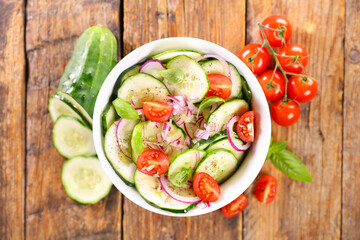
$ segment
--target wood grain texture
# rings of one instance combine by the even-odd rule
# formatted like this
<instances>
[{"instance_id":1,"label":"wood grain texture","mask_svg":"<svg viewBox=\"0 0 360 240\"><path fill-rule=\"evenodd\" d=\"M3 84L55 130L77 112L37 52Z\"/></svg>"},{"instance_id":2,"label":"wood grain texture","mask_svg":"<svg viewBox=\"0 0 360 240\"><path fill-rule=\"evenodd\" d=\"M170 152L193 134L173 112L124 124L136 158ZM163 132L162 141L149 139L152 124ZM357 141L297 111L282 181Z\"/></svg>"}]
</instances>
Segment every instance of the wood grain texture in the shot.
<instances>
[{"instance_id":1,"label":"wood grain texture","mask_svg":"<svg viewBox=\"0 0 360 240\"><path fill-rule=\"evenodd\" d=\"M0 239L24 239L24 195L25 191L24 182L25 176L24 172L25 160L25 70L24 29L25 8L24 1L10 0L4 2L0 0L0 107Z\"/></svg>"},{"instance_id":2,"label":"wood grain texture","mask_svg":"<svg viewBox=\"0 0 360 240\"><path fill-rule=\"evenodd\" d=\"M343 138L343 180L342 191L343 195L342 214L342 238L347 240L354 239L360 239L360 197L359 193L360 185L360 154L359 150L360 144L360 138L358 133L360 128L360 123L359 119L360 107L359 83L360 79L360 28L359 24L360 20L360 2L355 0L348 0L346 3L346 15L345 38L345 71L344 94L344 112L343 117L344 121Z\"/></svg>"},{"instance_id":3,"label":"wood grain texture","mask_svg":"<svg viewBox=\"0 0 360 240\"><path fill-rule=\"evenodd\" d=\"M228 49L236 54L244 44L245 40L245 1L205 1L153 0L149 1L139 0L134 1L126 0L124 3L124 53L127 54L132 50L148 42L161 38L179 36L188 36L200 38L215 42ZM204 216L188 218L177 218L167 217L152 213L137 206L125 198L124 205L124 239L237 239L241 239L242 221L241 215L234 219L229 220L222 217L220 211ZM209 226L204 231L203 226Z\"/></svg>"},{"instance_id":4,"label":"wood grain texture","mask_svg":"<svg viewBox=\"0 0 360 240\"><path fill-rule=\"evenodd\" d=\"M85 29L93 25L98 24L109 27L119 39L119 10L120 4L119 0L107 1L85 0L83 1L27 1L26 49L29 65L29 70L27 92L27 160L26 167L27 171L26 180L26 235L28 239L63 239L67 238L82 239L118 239L121 235L121 196L117 190L113 189L108 197L94 205L81 205L68 198L61 183L61 167L65 159L58 154L52 144L52 129L53 125L48 114L47 105L48 99L51 94L55 93L61 76L67 63L71 56L77 38Z\"/></svg>"},{"instance_id":5,"label":"wood grain texture","mask_svg":"<svg viewBox=\"0 0 360 240\"><path fill-rule=\"evenodd\" d=\"M301 118L294 126L287 128L278 127L273 121L272 131L275 140L288 140L290 149L305 163L313 178L314 183L303 183L294 181L278 171L268 161L262 171L262 174L270 174L276 177L278 181L278 194L274 202L268 205L262 204L252 199L245 211L244 222L244 239L339 239L341 228L341 189L342 133L342 109L344 58L342 42L344 38L345 16L345 5L343 1L286 1L256 0L247 2L247 42L259 42L258 22L273 14L285 16L291 23L293 27L293 36L290 42L304 45L310 56L306 72L318 81L319 89L317 97L309 103L301 105ZM246 193L253 194L253 186Z\"/></svg>"}]
</instances>

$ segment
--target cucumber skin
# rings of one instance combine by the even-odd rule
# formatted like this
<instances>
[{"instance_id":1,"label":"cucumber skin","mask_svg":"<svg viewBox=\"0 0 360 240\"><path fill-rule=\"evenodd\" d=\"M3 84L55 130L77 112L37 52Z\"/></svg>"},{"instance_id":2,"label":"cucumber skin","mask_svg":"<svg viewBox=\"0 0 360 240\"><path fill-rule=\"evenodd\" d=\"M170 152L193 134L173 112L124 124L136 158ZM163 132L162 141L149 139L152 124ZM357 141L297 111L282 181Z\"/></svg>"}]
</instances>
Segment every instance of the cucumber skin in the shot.
<instances>
[{"instance_id":1,"label":"cucumber skin","mask_svg":"<svg viewBox=\"0 0 360 240\"><path fill-rule=\"evenodd\" d=\"M56 94L52 94L54 95L50 96L48 106L48 110L50 107L50 99L53 97L58 99L62 101L66 104L75 112L82 118L80 119L78 119L84 122L90 129L91 125L87 120L81 113L81 112L77 111L79 110L77 109L67 100L63 97ZM55 121L57 120L53 121L53 123L57 122Z\"/></svg>"},{"instance_id":2,"label":"cucumber skin","mask_svg":"<svg viewBox=\"0 0 360 240\"><path fill-rule=\"evenodd\" d=\"M116 39L110 30L104 27L94 26L87 29L79 38L75 46L73 54L65 69L64 73L61 78L58 90L67 93L77 101L89 114L92 118L95 103L98 93L105 79L117 62L117 44Z\"/></svg>"},{"instance_id":3,"label":"cucumber skin","mask_svg":"<svg viewBox=\"0 0 360 240\"><path fill-rule=\"evenodd\" d=\"M95 204L99 202L107 196L110 192L112 188L112 186L111 184L108 190L105 195L101 198L100 197L97 201L91 202L83 202L73 197L69 194L67 189L66 184L64 184L63 180L61 177L62 185L63 185L67 196L71 199L81 204L85 204L87 205L91 204ZM64 162L62 166L61 172L63 172L64 168L72 159L73 158L71 158ZM88 156L78 155L80 156L72 157L75 158L80 157L87 158L91 158L94 156Z\"/></svg>"},{"instance_id":4,"label":"cucumber skin","mask_svg":"<svg viewBox=\"0 0 360 240\"><path fill-rule=\"evenodd\" d=\"M196 143L192 148L193 149L198 149L201 145L206 144L210 145L215 139L221 136L225 138L227 135L227 130L225 129L226 130L222 130L214 135L215 136L210 137L207 139L203 139ZM200 148L199 150L201 150Z\"/></svg>"},{"instance_id":5,"label":"cucumber skin","mask_svg":"<svg viewBox=\"0 0 360 240\"><path fill-rule=\"evenodd\" d=\"M105 108L101 116L101 123L103 134L105 135L108 129L107 122L107 116L108 112L112 106L112 105L110 102ZM114 122L119 118L117 117L116 117Z\"/></svg>"}]
</instances>

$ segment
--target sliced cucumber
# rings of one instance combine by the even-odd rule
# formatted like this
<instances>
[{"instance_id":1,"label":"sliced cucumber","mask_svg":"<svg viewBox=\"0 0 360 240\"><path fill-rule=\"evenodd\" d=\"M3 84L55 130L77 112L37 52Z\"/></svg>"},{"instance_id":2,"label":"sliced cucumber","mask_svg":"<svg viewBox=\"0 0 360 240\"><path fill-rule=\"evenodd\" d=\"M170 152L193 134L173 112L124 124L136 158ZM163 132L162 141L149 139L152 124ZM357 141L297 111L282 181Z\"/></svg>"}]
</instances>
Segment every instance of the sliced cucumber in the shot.
<instances>
[{"instance_id":1,"label":"sliced cucumber","mask_svg":"<svg viewBox=\"0 0 360 240\"><path fill-rule=\"evenodd\" d=\"M117 126L113 123L105 135L104 145L104 149L108 160L117 174L124 182L126 184L130 186L134 186L134 174L137 167L136 166L131 159L124 155L120 150L116 134ZM132 121L137 122L137 120L130 120ZM127 140L130 141L130 139Z\"/></svg>"},{"instance_id":2,"label":"sliced cucumber","mask_svg":"<svg viewBox=\"0 0 360 240\"><path fill-rule=\"evenodd\" d=\"M185 76L184 80L181 83L175 84L169 82L168 84L169 88L173 95L185 95L189 101L194 103L199 102L203 99L208 91L209 87L209 82L206 74L199 64L193 59L187 56L183 55L179 55L171 59L167 64L167 69L181 69Z\"/></svg>"},{"instance_id":3,"label":"sliced cucumber","mask_svg":"<svg viewBox=\"0 0 360 240\"><path fill-rule=\"evenodd\" d=\"M234 155L237 159L239 163L240 163L243 158L245 151L237 151L232 147L228 138L229 137L227 137L217 140L216 140L207 147L205 149L206 152L209 152L216 149L223 149L230 150ZM234 141L238 142L239 145L244 145L244 142L237 138L235 138Z\"/></svg>"},{"instance_id":4,"label":"sliced cucumber","mask_svg":"<svg viewBox=\"0 0 360 240\"><path fill-rule=\"evenodd\" d=\"M246 80L243 77L243 82L242 80L243 85L242 87L243 97L247 102L250 105L252 97L252 93L250 88Z\"/></svg>"},{"instance_id":5,"label":"sliced cucumber","mask_svg":"<svg viewBox=\"0 0 360 240\"><path fill-rule=\"evenodd\" d=\"M129 77L125 80L121 86L118 91L118 97L124 100L129 103L133 102L135 108L139 108L143 106L143 101L155 101L166 102L170 93L166 86L160 81L154 77L148 74L142 73L138 73L134 75Z\"/></svg>"},{"instance_id":6,"label":"sliced cucumber","mask_svg":"<svg viewBox=\"0 0 360 240\"><path fill-rule=\"evenodd\" d=\"M223 130L213 136L206 139L201 140L195 144L192 148L195 149L203 150L207 148L211 143L220 139L227 138L226 131L227 130Z\"/></svg>"},{"instance_id":7,"label":"sliced cucumber","mask_svg":"<svg viewBox=\"0 0 360 240\"><path fill-rule=\"evenodd\" d=\"M175 50L171 50L163 52L152 57L150 58L153 59L157 59L163 62L166 62L175 57L181 55L185 55L193 59L195 59L201 56L201 53L198 52L193 50L179 49Z\"/></svg>"},{"instance_id":8,"label":"sliced cucumber","mask_svg":"<svg viewBox=\"0 0 360 240\"><path fill-rule=\"evenodd\" d=\"M74 108L78 110L78 111L85 120L92 126L92 118L84 108L68 94L60 91L56 91L58 92L56 94L62 97L68 101Z\"/></svg>"},{"instance_id":9,"label":"sliced cucumber","mask_svg":"<svg viewBox=\"0 0 360 240\"><path fill-rule=\"evenodd\" d=\"M136 125L135 128L140 129L142 134L143 151L150 149L158 149L165 152L168 152L168 156L170 161L177 155L188 148L184 145L182 148L175 143L179 141L182 145L184 143L186 135L181 129L174 124L171 125L171 130L167 133L168 141L162 139L157 139L157 135L163 132L162 128L164 123L157 123L149 121L141 122ZM132 157L133 161L136 163L139 154L136 153L137 146L134 142L136 132L134 131L131 139ZM160 143L163 147L163 149L159 149L155 143Z\"/></svg>"},{"instance_id":10,"label":"sliced cucumber","mask_svg":"<svg viewBox=\"0 0 360 240\"><path fill-rule=\"evenodd\" d=\"M242 82L243 80L241 76L234 65L230 63L228 63L230 67L231 76L232 86L231 94L228 100L239 97L239 96L242 92ZM214 73L226 75L225 74L225 70L223 66L219 60L212 60L204 62L201 66L207 74L216 74Z\"/></svg>"},{"instance_id":11,"label":"sliced cucumber","mask_svg":"<svg viewBox=\"0 0 360 240\"><path fill-rule=\"evenodd\" d=\"M191 209L197 205L195 204L188 204L177 201L173 199L169 196L167 194L164 190L159 190L159 182L157 178L152 176L147 175L137 170L135 172L135 184L136 188L143 199L151 205L158 208L168 211L176 213L186 213ZM196 196L192 188L184 189L186 188L177 188L177 194L184 196Z\"/></svg>"},{"instance_id":12,"label":"sliced cucumber","mask_svg":"<svg viewBox=\"0 0 360 240\"><path fill-rule=\"evenodd\" d=\"M93 204L98 202L106 196L107 196L111 189L112 185L111 181L107 176L102 167L99 161L96 157L89 157L79 156L65 161L62 167L61 180L67 194L70 198L80 203L85 204Z\"/></svg>"},{"instance_id":13,"label":"sliced cucumber","mask_svg":"<svg viewBox=\"0 0 360 240\"><path fill-rule=\"evenodd\" d=\"M122 72L119 78L120 78L121 85L125 80L127 79L125 78L127 78L138 73L139 73L139 69L141 68L141 65L135 65L131 67Z\"/></svg>"},{"instance_id":14,"label":"sliced cucumber","mask_svg":"<svg viewBox=\"0 0 360 240\"><path fill-rule=\"evenodd\" d=\"M182 187L188 180L192 180L192 178L193 172L197 165L200 161L206 154L206 152L201 150L195 149L189 149L179 154L172 160L168 170L168 178L171 184L177 187Z\"/></svg>"},{"instance_id":15,"label":"sliced cucumber","mask_svg":"<svg viewBox=\"0 0 360 240\"><path fill-rule=\"evenodd\" d=\"M54 94L49 99L48 109L50 114L51 119L54 123L60 115L63 115L72 116L87 123L86 119L83 119L82 115L70 104L67 100L62 97L58 95Z\"/></svg>"},{"instance_id":16,"label":"sliced cucumber","mask_svg":"<svg viewBox=\"0 0 360 240\"><path fill-rule=\"evenodd\" d=\"M223 104L210 114L210 115L207 120L207 125L209 126L213 126L217 129L221 130L226 129L226 126L228 121L232 116L237 115L241 116L243 114L249 110L249 106L247 102L245 100L239 99L235 99L230 101ZM216 133L212 133L213 136Z\"/></svg>"},{"instance_id":17,"label":"sliced cucumber","mask_svg":"<svg viewBox=\"0 0 360 240\"><path fill-rule=\"evenodd\" d=\"M56 121L53 128L53 142L55 147L61 155L67 158L71 158L75 156L82 155L95 155L96 153L92 136L92 132L90 128L78 119L74 117L62 115Z\"/></svg>"},{"instance_id":18,"label":"sliced cucumber","mask_svg":"<svg viewBox=\"0 0 360 240\"><path fill-rule=\"evenodd\" d=\"M106 132L115 121L119 118L115 110L114 106L110 103L106 106L106 107L101 116L101 121L103 133L105 134Z\"/></svg>"},{"instance_id":19,"label":"sliced cucumber","mask_svg":"<svg viewBox=\"0 0 360 240\"><path fill-rule=\"evenodd\" d=\"M195 174L199 172L203 172L207 173L211 176L220 184L230 177L236 170L238 165L238 161L231 151L223 149L217 149L207 153L207 154L198 165L195 171Z\"/></svg>"}]
</instances>

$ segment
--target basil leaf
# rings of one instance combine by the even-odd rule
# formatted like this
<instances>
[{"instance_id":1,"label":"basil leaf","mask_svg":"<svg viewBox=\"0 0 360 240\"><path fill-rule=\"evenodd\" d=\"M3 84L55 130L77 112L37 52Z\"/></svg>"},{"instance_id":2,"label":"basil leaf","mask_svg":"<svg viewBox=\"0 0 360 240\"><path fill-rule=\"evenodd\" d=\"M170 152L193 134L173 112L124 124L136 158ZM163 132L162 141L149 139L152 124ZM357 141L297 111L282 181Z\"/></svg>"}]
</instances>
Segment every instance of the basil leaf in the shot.
<instances>
[{"instance_id":1,"label":"basil leaf","mask_svg":"<svg viewBox=\"0 0 360 240\"><path fill-rule=\"evenodd\" d=\"M197 115L198 115L200 111L205 109L215 104L220 102L223 103L225 102L225 100L219 97L213 96L208 98L207 98L202 101L199 106Z\"/></svg>"},{"instance_id":2,"label":"basil leaf","mask_svg":"<svg viewBox=\"0 0 360 240\"><path fill-rule=\"evenodd\" d=\"M117 113L121 118L128 119L138 119L140 118L138 113L137 112L130 104L123 100L119 98L116 98L112 103Z\"/></svg>"},{"instance_id":3,"label":"basil leaf","mask_svg":"<svg viewBox=\"0 0 360 240\"><path fill-rule=\"evenodd\" d=\"M184 168L179 172L177 173L174 179L174 180L177 185L177 186L181 186L185 184L188 180L190 175L190 169L188 168Z\"/></svg>"},{"instance_id":4,"label":"basil leaf","mask_svg":"<svg viewBox=\"0 0 360 240\"><path fill-rule=\"evenodd\" d=\"M271 135L270 144L267 155L265 160L267 161L270 160L271 154L272 156L271 146L273 142L273 138Z\"/></svg>"},{"instance_id":5,"label":"basil leaf","mask_svg":"<svg viewBox=\"0 0 360 240\"><path fill-rule=\"evenodd\" d=\"M306 167L296 155L291 152L287 150L283 150L278 152L274 152L271 157L271 160L275 167L282 172L292 178L298 181L311 182L313 181L311 176Z\"/></svg>"},{"instance_id":6,"label":"basil leaf","mask_svg":"<svg viewBox=\"0 0 360 240\"><path fill-rule=\"evenodd\" d=\"M185 76L184 75L183 71L180 69L168 69L159 71L158 70L158 74L163 77L163 78L168 80L168 81L172 83L177 84L181 83L184 79Z\"/></svg>"},{"instance_id":7,"label":"basil leaf","mask_svg":"<svg viewBox=\"0 0 360 240\"><path fill-rule=\"evenodd\" d=\"M142 130L142 122L140 122L134 127L131 140L131 146L133 150L136 155L141 155L141 154L143 150Z\"/></svg>"}]
</instances>

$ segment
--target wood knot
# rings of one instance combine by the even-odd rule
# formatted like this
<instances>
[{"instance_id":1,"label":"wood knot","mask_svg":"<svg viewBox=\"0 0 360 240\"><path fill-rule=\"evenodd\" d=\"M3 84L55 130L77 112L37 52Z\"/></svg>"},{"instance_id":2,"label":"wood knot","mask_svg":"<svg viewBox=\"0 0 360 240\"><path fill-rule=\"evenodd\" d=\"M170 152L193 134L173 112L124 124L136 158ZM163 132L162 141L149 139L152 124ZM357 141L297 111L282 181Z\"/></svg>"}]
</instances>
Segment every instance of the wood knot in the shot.
<instances>
[{"instance_id":1,"label":"wood knot","mask_svg":"<svg viewBox=\"0 0 360 240\"><path fill-rule=\"evenodd\" d=\"M351 49L350 54L349 52L349 57L351 61L351 62L356 63L358 63L360 60L360 54L358 50L356 49Z\"/></svg>"}]
</instances>

